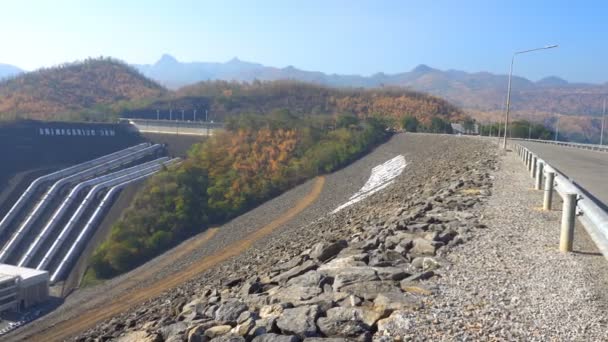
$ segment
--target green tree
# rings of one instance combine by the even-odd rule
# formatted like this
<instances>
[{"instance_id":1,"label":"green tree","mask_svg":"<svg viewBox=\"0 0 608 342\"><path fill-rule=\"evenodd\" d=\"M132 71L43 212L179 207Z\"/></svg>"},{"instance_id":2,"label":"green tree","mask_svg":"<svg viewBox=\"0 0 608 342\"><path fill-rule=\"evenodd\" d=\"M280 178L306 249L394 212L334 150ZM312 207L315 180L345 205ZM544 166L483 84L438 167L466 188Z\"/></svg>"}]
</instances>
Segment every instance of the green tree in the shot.
<instances>
[{"instance_id":1,"label":"green tree","mask_svg":"<svg viewBox=\"0 0 608 342\"><path fill-rule=\"evenodd\" d=\"M402 128L407 132L417 132L420 124L419 120L415 117L411 116L406 116L402 118L401 124Z\"/></svg>"},{"instance_id":2,"label":"green tree","mask_svg":"<svg viewBox=\"0 0 608 342\"><path fill-rule=\"evenodd\" d=\"M339 128L349 128L349 127L358 125L359 121L359 118L351 114L343 114L339 116L338 117L336 121L336 127Z\"/></svg>"},{"instance_id":3,"label":"green tree","mask_svg":"<svg viewBox=\"0 0 608 342\"><path fill-rule=\"evenodd\" d=\"M474 129L475 124L475 120L470 117L466 117L463 123L463 127L466 133L471 133Z\"/></svg>"},{"instance_id":4,"label":"green tree","mask_svg":"<svg viewBox=\"0 0 608 342\"><path fill-rule=\"evenodd\" d=\"M430 125L428 130L432 133L443 133L450 134L452 133L452 129L450 123L439 117L435 116L433 117L432 117Z\"/></svg>"}]
</instances>

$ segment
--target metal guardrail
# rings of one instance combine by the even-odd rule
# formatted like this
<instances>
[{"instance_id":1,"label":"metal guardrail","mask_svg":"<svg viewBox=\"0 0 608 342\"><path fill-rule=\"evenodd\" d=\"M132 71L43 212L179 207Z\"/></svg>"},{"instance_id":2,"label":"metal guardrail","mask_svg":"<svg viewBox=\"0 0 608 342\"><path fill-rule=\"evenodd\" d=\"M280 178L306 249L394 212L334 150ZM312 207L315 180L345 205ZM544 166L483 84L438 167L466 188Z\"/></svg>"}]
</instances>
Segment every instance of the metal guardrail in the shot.
<instances>
[{"instance_id":1,"label":"metal guardrail","mask_svg":"<svg viewBox=\"0 0 608 342\"><path fill-rule=\"evenodd\" d=\"M608 212L599 204L571 179L535 154L523 145L516 143L512 143L515 150L530 172L531 177L535 179L535 189L544 191L544 210L550 210L554 188L564 201L562 215L560 246L560 250L566 252L571 251L575 219L577 217L602 254L608 259ZM568 143L572 145L586 145L580 144Z\"/></svg>"},{"instance_id":2,"label":"metal guardrail","mask_svg":"<svg viewBox=\"0 0 608 342\"><path fill-rule=\"evenodd\" d=\"M588 144L580 143L566 142L549 140L531 139L513 138L509 138L510 140L525 141L536 142L546 144L550 144L568 147L597 151L608 152L608 145Z\"/></svg>"}]
</instances>

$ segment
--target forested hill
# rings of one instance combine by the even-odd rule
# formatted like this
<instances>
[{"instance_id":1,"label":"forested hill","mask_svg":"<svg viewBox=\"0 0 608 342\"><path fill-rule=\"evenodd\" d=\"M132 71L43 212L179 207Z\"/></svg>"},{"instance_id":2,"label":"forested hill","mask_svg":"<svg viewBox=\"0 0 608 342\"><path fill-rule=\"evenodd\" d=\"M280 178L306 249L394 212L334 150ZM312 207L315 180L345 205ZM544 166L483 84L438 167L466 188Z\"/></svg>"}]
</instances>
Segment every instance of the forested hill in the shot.
<instances>
[{"instance_id":1,"label":"forested hill","mask_svg":"<svg viewBox=\"0 0 608 342\"><path fill-rule=\"evenodd\" d=\"M117 60L106 58L97 58L22 74L13 78L0 82L0 119L29 118L47 120L67 119L80 120L107 121L109 113L106 106L115 105L122 101L129 101L160 97L166 92L164 88L140 74L137 70Z\"/></svg>"},{"instance_id":2,"label":"forested hill","mask_svg":"<svg viewBox=\"0 0 608 342\"><path fill-rule=\"evenodd\" d=\"M405 116L414 116L424 123L428 123L434 116L453 121L462 119L464 115L461 110L444 100L434 96L398 88L358 89L339 89L291 80L280 80L246 83L219 81L209 81L182 88L168 96L143 106L133 106L121 112L120 116L156 118L157 109L166 116L170 109L176 115L183 110L187 112L186 119L192 119L194 109L202 116L208 110L209 120L224 121L229 117L246 113L251 114L265 114L277 109L288 109L290 113L300 116L331 114L353 114L362 118L374 115L387 116L399 119Z\"/></svg>"}]
</instances>

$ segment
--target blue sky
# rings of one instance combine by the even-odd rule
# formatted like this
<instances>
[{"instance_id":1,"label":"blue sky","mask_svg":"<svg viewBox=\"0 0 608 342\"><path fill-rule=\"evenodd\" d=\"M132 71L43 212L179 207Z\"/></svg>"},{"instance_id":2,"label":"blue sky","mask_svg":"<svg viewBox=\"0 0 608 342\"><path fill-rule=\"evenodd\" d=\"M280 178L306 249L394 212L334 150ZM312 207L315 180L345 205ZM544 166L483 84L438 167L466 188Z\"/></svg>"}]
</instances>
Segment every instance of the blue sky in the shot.
<instances>
[{"instance_id":1,"label":"blue sky","mask_svg":"<svg viewBox=\"0 0 608 342\"><path fill-rule=\"evenodd\" d=\"M7 0L0 3L0 63L14 64L28 70L93 56L111 56L133 63L153 63L164 53L169 53L182 61L226 61L236 56L241 59L279 67L291 65L303 69L333 73L369 75L378 72L394 73L409 70L419 64L426 64L436 68L507 73L512 51L559 43L560 48L519 56L516 61L515 73L535 80L550 75L556 75L571 81L608 82L608 1L514 0L430 0L426 1L288 0L143 1Z\"/></svg>"}]
</instances>

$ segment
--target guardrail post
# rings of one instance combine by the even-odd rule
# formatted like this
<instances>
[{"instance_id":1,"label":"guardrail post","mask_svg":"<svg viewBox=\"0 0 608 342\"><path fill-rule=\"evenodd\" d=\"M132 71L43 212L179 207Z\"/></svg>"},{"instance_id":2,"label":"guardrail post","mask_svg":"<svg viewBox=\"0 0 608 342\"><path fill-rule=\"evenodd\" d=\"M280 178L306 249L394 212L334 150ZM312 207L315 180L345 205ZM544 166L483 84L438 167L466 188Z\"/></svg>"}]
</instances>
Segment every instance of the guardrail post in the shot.
<instances>
[{"instance_id":1,"label":"guardrail post","mask_svg":"<svg viewBox=\"0 0 608 342\"><path fill-rule=\"evenodd\" d=\"M537 164L537 157L535 156L533 156L531 163L530 174L531 178L535 178L536 174Z\"/></svg>"},{"instance_id":2,"label":"guardrail post","mask_svg":"<svg viewBox=\"0 0 608 342\"><path fill-rule=\"evenodd\" d=\"M543 163L539 161L537 164L536 176L535 183L535 189L538 190L542 190L543 171L544 165Z\"/></svg>"},{"instance_id":3,"label":"guardrail post","mask_svg":"<svg viewBox=\"0 0 608 342\"><path fill-rule=\"evenodd\" d=\"M572 251L574 228L575 224L575 220L577 199L577 195L574 193L568 193L564 194L563 201L563 208L561 225L560 246L560 252L568 252Z\"/></svg>"},{"instance_id":4,"label":"guardrail post","mask_svg":"<svg viewBox=\"0 0 608 342\"><path fill-rule=\"evenodd\" d=\"M545 179L544 191L543 210L551 210L552 204L553 193L554 181L555 173L553 172L547 172Z\"/></svg>"}]
</instances>

